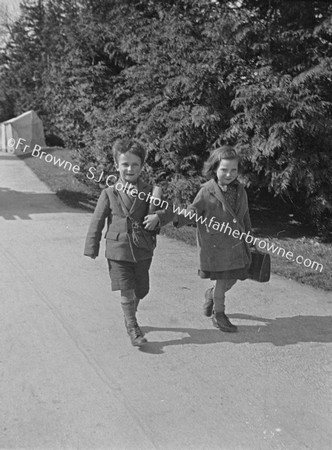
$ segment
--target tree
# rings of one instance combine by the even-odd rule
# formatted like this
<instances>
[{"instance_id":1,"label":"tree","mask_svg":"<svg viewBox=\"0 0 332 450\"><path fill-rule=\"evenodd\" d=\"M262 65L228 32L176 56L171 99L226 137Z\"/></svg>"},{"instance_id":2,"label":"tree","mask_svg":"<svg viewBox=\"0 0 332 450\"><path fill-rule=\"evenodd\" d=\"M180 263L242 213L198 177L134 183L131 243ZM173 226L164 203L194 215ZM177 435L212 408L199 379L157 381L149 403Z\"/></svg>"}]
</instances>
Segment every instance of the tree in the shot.
<instances>
[{"instance_id":1,"label":"tree","mask_svg":"<svg viewBox=\"0 0 332 450\"><path fill-rule=\"evenodd\" d=\"M26 1L21 4L21 19L14 22L10 29L10 38L7 44L1 53L1 86L6 98L5 102L12 102L11 108L15 115L25 112L28 108L43 111L42 84L43 63L42 56L43 48L42 35L44 16L44 9L42 1L40 0L36 3Z\"/></svg>"},{"instance_id":2,"label":"tree","mask_svg":"<svg viewBox=\"0 0 332 450\"><path fill-rule=\"evenodd\" d=\"M208 0L58 0L38 0L23 4L21 19L12 26L10 38L0 57L0 80L3 88L0 106L6 115L33 108L42 116L48 132L57 132L68 147L75 149L75 156L82 169L81 176L84 181L89 182L85 174L91 166L107 175L114 170L111 154L112 143L119 137L129 135L145 143L149 150L146 176L152 181L164 184L170 200L189 202L202 180L201 169L210 149L224 143L235 144L245 159L245 179L252 190L267 190L302 206L317 225L323 221L326 229L331 209L331 90L332 7L328 2L277 0L212 1Z\"/></svg>"},{"instance_id":3,"label":"tree","mask_svg":"<svg viewBox=\"0 0 332 450\"><path fill-rule=\"evenodd\" d=\"M248 48L246 62L247 72L244 85L238 87L233 103L236 114L232 117L231 125L226 132L226 137L243 149L248 162L247 166L253 174L250 181L254 186L265 186L277 195L284 195L306 210L309 215L320 228L331 226L326 220L323 224L321 220L332 212L332 193L329 181L332 174L331 160L332 150L331 142L332 84L332 29L331 25L332 7L326 3L318 2L309 2L270 1L267 8L267 2L248 1L244 4L250 9L251 17L258 26L254 27L248 22L239 35L241 47ZM252 8L254 3L257 8L254 12Z\"/></svg>"}]
</instances>

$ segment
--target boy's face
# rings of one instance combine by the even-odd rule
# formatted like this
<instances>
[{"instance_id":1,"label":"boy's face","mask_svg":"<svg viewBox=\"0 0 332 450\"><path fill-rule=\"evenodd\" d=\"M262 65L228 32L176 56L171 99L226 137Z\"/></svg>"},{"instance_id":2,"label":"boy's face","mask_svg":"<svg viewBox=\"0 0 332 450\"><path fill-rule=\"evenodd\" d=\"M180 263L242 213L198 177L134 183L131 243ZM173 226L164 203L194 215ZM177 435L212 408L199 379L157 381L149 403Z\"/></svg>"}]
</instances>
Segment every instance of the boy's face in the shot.
<instances>
[{"instance_id":1,"label":"boy's face","mask_svg":"<svg viewBox=\"0 0 332 450\"><path fill-rule=\"evenodd\" d=\"M141 172L142 168L142 162L140 157L129 152L119 154L118 159L116 163L116 167L123 181L126 181L130 183L135 184Z\"/></svg>"},{"instance_id":2,"label":"boy's face","mask_svg":"<svg viewBox=\"0 0 332 450\"><path fill-rule=\"evenodd\" d=\"M237 178L238 174L238 161L235 159L230 160L224 159L223 158L220 162L216 172L218 183L222 185L227 185L229 184Z\"/></svg>"}]
</instances>

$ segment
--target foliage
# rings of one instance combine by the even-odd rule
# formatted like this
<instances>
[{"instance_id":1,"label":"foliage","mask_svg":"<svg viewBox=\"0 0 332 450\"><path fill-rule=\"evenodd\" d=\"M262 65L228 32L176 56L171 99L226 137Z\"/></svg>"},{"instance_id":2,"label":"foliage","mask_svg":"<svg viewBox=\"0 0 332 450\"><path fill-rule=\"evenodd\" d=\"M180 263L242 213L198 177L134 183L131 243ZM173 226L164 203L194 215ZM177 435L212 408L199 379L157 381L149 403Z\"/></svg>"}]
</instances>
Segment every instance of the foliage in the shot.
<instances>
[{"instance_id":1,"label":"foliage","mask_svg":"<svg viewBox=\"0 0 332 450\"><path fill-rule=\"evenodd\" d=\"M0 117L5 118L34 108L42 117L49 134L56 134L72 149L83 173L93 165L98 172L110 173L114 170L111 154L112 144L117 137L130 135L142 141L150 151L145 171L148 178L165 186L169 200L189 202L202 180L201 169L210 149L223 143L235 144L244 158L245 179L252 190L267 189L305 211L308 217L323 229L327 229L332 210L330 181L331 177L332 29L332 6L327 2L312 2L281 0L212 1L208 0L37 0L24 2L20 19L10 28L10 39L2 50L0 60Z\"/></svg>"},{"instance_id":2,"label":"foliage","mask_svg":"<svg viewBox=\"0 0 332 450\"><path fill-rule=\"evenodd\" d=\"M244 149L251 180L254 185L265 186L277 195L285 195L302 209L304 205L308 214L320 229L325 230L329 227L328 219L332 211L332 189L329 181L332 175L331 157L332 153L331 129L332 97L332 47L331 6L321 2L275 2L266 10L266 2L256 2L258 7L255 13L255 22L261 24L254 35L248 24L246 33L242 35L247 45L255 51L251 59L245 85L238 88L233 103L235 113L231 121L231 127L225 132L228 138Z\"/></svg>"}]
</instances>

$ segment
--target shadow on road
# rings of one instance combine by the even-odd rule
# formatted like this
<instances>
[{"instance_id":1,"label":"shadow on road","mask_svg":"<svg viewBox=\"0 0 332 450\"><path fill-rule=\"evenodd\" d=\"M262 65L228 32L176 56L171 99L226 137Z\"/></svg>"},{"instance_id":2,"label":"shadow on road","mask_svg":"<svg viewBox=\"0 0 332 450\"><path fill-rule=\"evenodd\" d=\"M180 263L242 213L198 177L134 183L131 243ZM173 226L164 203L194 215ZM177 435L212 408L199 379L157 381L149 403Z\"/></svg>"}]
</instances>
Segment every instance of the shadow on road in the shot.
<instances>
[{"instance_id":1,"label":"shadow on road","mask_svg":"<svg viewBox=\"0 0 332 450\"><path fill-rule=\"evenodd\" d=\"M276 346L281 346L292 345L302 342L327 343L332 342L332 316L298 316L269 319L242 314L229 315L230 318L262 322L262 325L254 325L238 324L238 333L224 333L214 328L208 329L181 328L143 327L142 328L146 334L154 332L164 331L178 333L187 333L188 336L172 340L161 342L156 342L149 340L148 344L141 348L141 351L153 354L159 354L164 353L163 349L168 346L192 344L200 345L221 342L230 342L236 344L248 343L253 344L266 343L270 343Z\"/></svg>"},{"instance_id":2,"label":"shadow on road","mask_svg":"<svg viewBox=\"0 0 332 450\"><path fill-rule=\"evenodd\" d=\"M15 220L19 219L24 220L32 220L31 214L39 214L63 212L69 212L83 213L83 210L75 209L77 210L71 209L60 201L56 196L56 194L50 193L22 192L6 188L0 188L0 218L2 217L7 220Z\"/></svg>"},{"instance_id":3,"label":"shadow on road","mask_svg":"<svg viewBox=\"0 0 332 450\"><path fill-rule=\"evenodd\" d=\"M14 155L10 153L3 153L1 154L0 152L0 160L4 160L13 159Z\"/></svg>"}]
</instances>

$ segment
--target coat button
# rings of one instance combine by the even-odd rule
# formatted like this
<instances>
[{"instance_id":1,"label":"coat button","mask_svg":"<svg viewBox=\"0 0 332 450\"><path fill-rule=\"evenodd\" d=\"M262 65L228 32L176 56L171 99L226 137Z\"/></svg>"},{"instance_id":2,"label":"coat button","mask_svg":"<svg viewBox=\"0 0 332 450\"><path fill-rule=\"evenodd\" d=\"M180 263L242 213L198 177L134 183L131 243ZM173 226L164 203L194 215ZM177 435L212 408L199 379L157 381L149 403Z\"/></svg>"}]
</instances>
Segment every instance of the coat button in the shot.
<instances>
[{"instance_id":1,"label":"coat button","mask_svg":"<svg viewBox=\"0 0 332 450\"><path fill-rule=\"evenodd\" d=\"M233 223L237 223L237 220L235 219L233 219Z\"/></svg>"}]
</instances>

